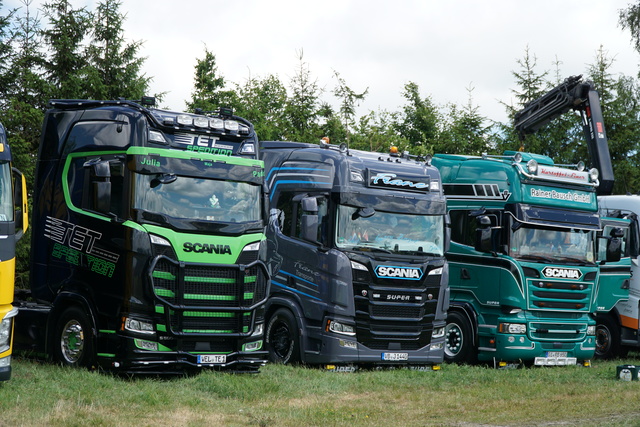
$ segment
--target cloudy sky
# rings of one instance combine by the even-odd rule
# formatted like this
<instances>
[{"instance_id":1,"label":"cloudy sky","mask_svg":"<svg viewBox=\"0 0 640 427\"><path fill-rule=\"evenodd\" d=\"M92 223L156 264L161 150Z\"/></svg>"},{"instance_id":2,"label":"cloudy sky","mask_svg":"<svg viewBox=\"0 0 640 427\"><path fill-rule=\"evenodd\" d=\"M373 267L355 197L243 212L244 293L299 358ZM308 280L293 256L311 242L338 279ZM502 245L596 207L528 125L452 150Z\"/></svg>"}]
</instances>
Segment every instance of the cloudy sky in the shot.
<instances>
[{"instance_id":1,"label":"cloudy sky","mask_svg":"<svg viewBox=\"0 0 640 427\"><path fill-rule=\"evenodd\" d=\"M121 12L126 14L125 35L127 41L144 41L139 55L146 57L144 72L152 78L151 92L168 92L163 106L182 111L193 87L194 67L198 58L203 58L205 46L216 55L219 72L230 82L243 83L250 77L264 78L271 73L287 85L300 63L300 51L314 79L326 92L321 98L328 102L336 102L331 92L336 86L334 72L338 72L350 88L359 93L368 88L368 95L357 111L361 115L373 110L399 111L404 103L402 92L406 82L417 82L423 96L430 96L439 105L450 103L467 104L470 96L482 115L494 120L506 121L503 103L512 103L515 81L511 73L519 69L518 60L524 57L526 49L537 59L537 72L551 71L555 76L556 61L560 61L561 76L585 73L601 46L614 61L612 73L636 76L639 70L640 55L632 49L629 34L618 26L618 11L627 7L631 0L330 0L318 1L294 0L122 0ZM72 4L95 9L96 0L72 0ZM4 0L4 8L20 7L24 0ZM42 1L32 0L31 8L37 8Z\"/></svg>"}]
</instances>

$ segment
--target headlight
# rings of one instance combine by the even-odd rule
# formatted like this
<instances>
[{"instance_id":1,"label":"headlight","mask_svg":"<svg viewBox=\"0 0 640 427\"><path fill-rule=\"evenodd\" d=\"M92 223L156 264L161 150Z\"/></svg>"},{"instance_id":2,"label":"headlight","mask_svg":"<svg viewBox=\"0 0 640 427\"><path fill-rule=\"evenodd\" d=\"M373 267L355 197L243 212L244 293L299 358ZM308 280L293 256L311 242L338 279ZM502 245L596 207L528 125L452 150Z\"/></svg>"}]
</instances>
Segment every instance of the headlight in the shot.
<instances>
[{"instance_id":1,"label":"headlight","mask_svg":"<svg viewBox=\"0 0 640 427\"><path fill-rule=\"evenodd\" d=\"M124 329L133 332L147 334L154 334L155 332L153 323L137 319L131 318L124 318Z\"/></svg>"},{"instance_id":2,"label":"headlight","mask_svg":"<svg viewBox=\"0 0 640 427\"><path fill-rule=\"evenodd\" d=\"M167 246L171 247L171 243L167 240L159 236L152 234L150 234L151 243L157 245Z\"/></svg>"},{"instance_id":3,"label":"headlight","mask_svg":"<svg viewBox=\"0 0 640 427\"><path fill-rule=\"evenodd\" d=\"M12 325L12 318L4 318L0 324L0 351L6 351L6 349L10 344Z\"/></svg>"},{"instance_id":4,"label":"headlight","mask_svg":"<svg viewBox=\"0 0 640 427\"><path fill-rule=\"evenodd\" d=\"M255 336L262 335L263 333L263 323L256 325L255 329L251 336Z\"/></svg>"},{"instance_id":5,"label":"headlight","mask_svg":"<svg viewBox=\"0 0 640 427\"><path fill-rule=\"evenodd\" d=\"M359 263L354 261L351 261L351 265L352 269L356 270L367 271L368 271L367 267L362 264Z\"/></svg>"},{"instance_id":6,"label":"headlight","mask_svg":"<svg viewBox=\"0 0 640 427\"><path fill-rule=\"evenodd\" d=\"M598 169L594 168L593 168L589 170L589 175L591 179L592 183L593 182L597 181L599 177L599 173Z\"/></svg>"},{"instance_id":7,"label":"headlight","mask_svg":"<svg viewBox=\"0 0 640 427\"><path fill-rule=\"evenodd\" d=\"M161 132L154 130L150 130L149 133L148 138L149 142L154 142L163 144L167 144L167 142L162 132Z\"/></svg>"},{"instance_id":8,"label":"headlight","mask_svg":"<svg viewBox=\"0 0 640 427\"><path fill-rule=\"evenodd\" d=\"M529 173L535 175L537 172L538 168L538 164L536 160L532 159L528 161L526 166Z\"/></svg>"},{"instance_id":9,"label":"headlight","mask_svg":"<svg viewBox=\"0 0 640 427\"><path fill-rule=\"evenodd\" d=\"M443 268L441 267L434 269L429 272L428 275L428 276L435 275L442 275L443 271Z\"/></svg>"},{"instance_id":10,"label":"headlight","mask_svg":"<svg viewBox=\"0 0 640 427\"><path fill-rule=\"evenodd\" d=\"M242 252L249 251L258 251L260 248L260 241L246 245L243 249Z\"/></svg>"},{"instance_id":11,"label":"headlight","mask_svg":"<svg viewBox=\"0 0 640 427\"><path fill-rule=\"evenodd\" d=\"M443 327L440 328L436 328L434 329L432 334L432 338L439 338L445 335L445 328Z\"/></svg>"},{"instance_id":12,"label":"headlight","mask_svg":"<svg viewBox=\"0 0 640 427\"><path fill-rule=\"evenodd\" d=\"M499 326L499 332L511 334L525 334L526 332L526 326L525 324L515 323L500 323Z\"/></svg>"},{"instance_id":13,"label":"headlight","mask_svg":"<svg viewBox=\"0 0 640 427\"><path fill-rule=\"evenodd\" d=\"M587 326L587 335L592 335L593 337L596 333L596 326L594 325L591 325Z\"/></svg>"},{"instance_id":14,"label":"headlight","mask_svg":"<svg viewBox=\"0 0 640 427\"><path fill-rule=\"evenodd\" d=\"M327 322L326 331L334 332L335 333L353 336L355 335L355 330L354 326L345 324L334 320L328 320Z\"/></svg>"}]
</instances>

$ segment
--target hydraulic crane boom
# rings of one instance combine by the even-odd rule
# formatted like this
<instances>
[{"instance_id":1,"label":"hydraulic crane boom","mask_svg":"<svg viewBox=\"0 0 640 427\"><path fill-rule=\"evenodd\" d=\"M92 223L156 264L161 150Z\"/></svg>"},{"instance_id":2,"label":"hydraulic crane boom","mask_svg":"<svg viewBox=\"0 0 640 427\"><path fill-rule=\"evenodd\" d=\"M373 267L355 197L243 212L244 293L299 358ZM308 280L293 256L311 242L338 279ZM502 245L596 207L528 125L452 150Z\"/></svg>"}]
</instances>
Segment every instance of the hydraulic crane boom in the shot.
<instances>
[{"instance_id":1,"label":"hydraulic crane boom","mask_svg":"<svg viewBox=\"0 0 640 427\"><path fill-rule=\"evenodd\" d=\"M598 195L606 195L611 194L614 181L613 171L598 93L595 89L592 82L582 80L582 75L569 77L563 82L538 99L529 103L514 116L514 126L521 140L527 135L534 133L549 122L572 109L580 112L584 133L592 163L600 172L600 184L597 191Z\"/></svg>"}]
</instances>

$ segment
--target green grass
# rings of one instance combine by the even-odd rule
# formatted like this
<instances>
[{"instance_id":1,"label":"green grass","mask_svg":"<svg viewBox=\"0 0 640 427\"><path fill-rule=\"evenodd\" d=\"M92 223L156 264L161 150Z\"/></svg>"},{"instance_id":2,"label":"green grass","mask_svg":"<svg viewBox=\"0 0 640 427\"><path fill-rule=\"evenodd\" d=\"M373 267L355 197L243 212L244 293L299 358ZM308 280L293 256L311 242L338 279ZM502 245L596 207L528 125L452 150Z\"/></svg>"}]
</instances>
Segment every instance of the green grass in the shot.
<instances>
[{"instance_id":1,"label":"green grass","mask_svg":"<svg viewBox=\"0 0 640 427\"><path fill-rule=\"evenodd\" d=\"M442 365L442 371L422 372L405 370L365 371L349 374L333 373L311 368L267 365L256 375L237 375L207 371L195 376L168 379L150 378L125 379L102 373L61 367L26 359L14 359L12 380L0 385L0 425L107 426L133 425L146 426L170 425L191 426L327 426L518 425L577 425L584 426L613 425L640 425L640 382L625 382L615 379L617 365L640 362L632 358L609 362L594 361L592 368L575 367L537 368L497 370L479 366Z\"/></svg>"}]
</instances>

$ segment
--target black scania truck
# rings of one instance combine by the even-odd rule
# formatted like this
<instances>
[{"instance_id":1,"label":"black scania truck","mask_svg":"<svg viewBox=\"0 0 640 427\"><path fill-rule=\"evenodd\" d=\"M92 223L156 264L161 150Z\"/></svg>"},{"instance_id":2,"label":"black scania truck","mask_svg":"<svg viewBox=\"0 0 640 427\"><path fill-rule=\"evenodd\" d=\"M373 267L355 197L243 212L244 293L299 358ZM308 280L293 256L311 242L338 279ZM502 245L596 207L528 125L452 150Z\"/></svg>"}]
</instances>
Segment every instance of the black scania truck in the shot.
<instances>
[{"instance_id":1,"label":"black scania truck","mask_svg":"<svg viewBox=\"0 0 640 427\"><path fill-rule=\"evenodd\" d=\"M16 297L19 312L16 323L16 346L51 356L64 365L98 366L128 373L180 372L204 367L254 371L266 362L267 353L263 348L263 312L268 290L268 274L262 258L266 218L263 162L257 159L257 139L252 124L226 110L214 113L187 114L162 110L128 101L53 100L45 116L37 163L34 198L30 293Z\"/></svg>"},{"instance_id":2,"label":"black scania truck","mask_svg":"<svg viewBox=\"0 0 640 427\"><path fill-rule=\"evenodd\" d=\"M361 366L400 365L431 369L443 361L445 320L448 306L448 268L444 255L448 242L448 220L439 172L427 162L410 159L408 154L392 155L356 151L323 142L319 145L273 141L260 143L270 201L270 218L267 230L268 259L272 280L270 295L267 303L265 340L272 361L287 363L301 362L323 366L327 369L351 371Z\"/></svg>"}]
</instances>

